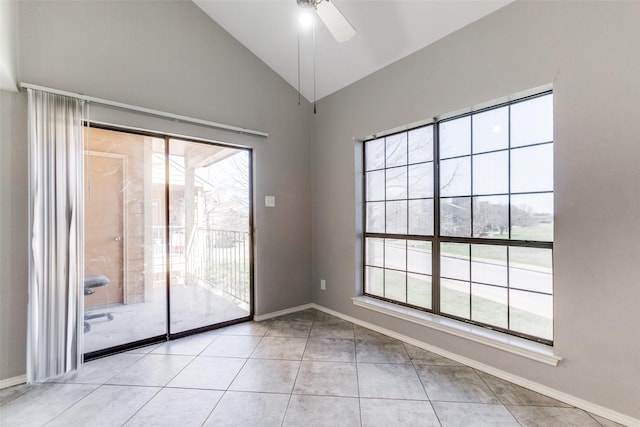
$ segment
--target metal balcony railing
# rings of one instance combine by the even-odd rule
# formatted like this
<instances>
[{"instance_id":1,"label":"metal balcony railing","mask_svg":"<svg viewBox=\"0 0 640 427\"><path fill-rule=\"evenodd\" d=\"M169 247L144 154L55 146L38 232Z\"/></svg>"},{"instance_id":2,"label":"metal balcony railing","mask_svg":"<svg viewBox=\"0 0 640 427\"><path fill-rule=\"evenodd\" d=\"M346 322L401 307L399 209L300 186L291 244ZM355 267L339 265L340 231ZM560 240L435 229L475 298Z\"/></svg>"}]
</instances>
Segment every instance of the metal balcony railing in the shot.
<instances>
[{"instance_id":1,"label":"metal balcony railing","mask_svg":"<svg viewBox=\"0 0 640 427\"><path fill-rule=\"evenodd\" d=\"M197 282L224 294L233 299L246 304L250 304L250 246L249 233L243 232L213 229L202 227L195 227L190 237L185 236L185 227L169 226L171 278L185 282L183 283ZM154 228L154 272L164 272L166 267L165 246L165 227L159 226Z\"/></svg>"}]
</instances>

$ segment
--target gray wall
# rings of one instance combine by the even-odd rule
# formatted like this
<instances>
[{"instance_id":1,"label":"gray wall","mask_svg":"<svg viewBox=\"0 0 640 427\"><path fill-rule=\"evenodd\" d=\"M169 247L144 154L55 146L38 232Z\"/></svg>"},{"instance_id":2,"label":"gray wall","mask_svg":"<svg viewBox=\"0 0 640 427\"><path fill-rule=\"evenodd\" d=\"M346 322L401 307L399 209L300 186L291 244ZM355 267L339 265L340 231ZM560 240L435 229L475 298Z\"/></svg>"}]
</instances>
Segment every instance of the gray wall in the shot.
<instances>
[{"instance_id":1,"label":"gray wall","mask_svg":"<svg viewBox=\"0 0 640 427\"><path fill-rule=\"evenodd\" d=\"M398 332L480 362L640 419L640 285L640 119L640 2L524 2L518 1L426 48L320 101L314 126L313 163L313 302ZM356 241L361 229L357 207L361 197L356 188L358 158L352 137L362 137L550 83L554 83L555 117L555 351L565 359L556 368L353 306L350 298L357 294L359 251ZM320 291L319 279L327 279L327 291Z\"/></svg>"},{"instance_id":2,"label":"gray wall","mask_svg":"<svg viewBox=\"0 0 640 427\"><path fill-rule=\"evenodd\" d=\"M25 366L27 318L27 236L28 228L27 201L28 181L27 166L27 117L26 98L15 92L0 91L0 278L0 380L25 374Z\"/></svg>"},{"instance_id":3,"label":"gray wall","mask_svg":"<svg viewBox=\"0 0 640 427\"><path fill-rule=\"evenodd\" d=\"M0 1L0 90L17 91L16 79L17 69L17 46L16 3L12 1Z\"/></svg>"},{"instance_id":4,"label":"gray wall","mask_svg":"<svg viewBox=\"0 0 640 427\"><path fill-rule=\"evenodd\" d=\"M297 93L281 78L215 23L191 2L19 2L19 80L30 83L175 113L270 132L268 140L96 107L91 108L91 119L200 137L254 147L254 175L256 251L256 314L263 314L311 302L309 283L311 274L310 151L311 110L307 102L299 107ZM26 124L26 95L3 93L1 98L2 150L2 236L0 246L2 297L0 317L0 380L25 373L27 271ZM264 195L276 195L276 207L265 209Z\"/></svg>"}]
</instances>

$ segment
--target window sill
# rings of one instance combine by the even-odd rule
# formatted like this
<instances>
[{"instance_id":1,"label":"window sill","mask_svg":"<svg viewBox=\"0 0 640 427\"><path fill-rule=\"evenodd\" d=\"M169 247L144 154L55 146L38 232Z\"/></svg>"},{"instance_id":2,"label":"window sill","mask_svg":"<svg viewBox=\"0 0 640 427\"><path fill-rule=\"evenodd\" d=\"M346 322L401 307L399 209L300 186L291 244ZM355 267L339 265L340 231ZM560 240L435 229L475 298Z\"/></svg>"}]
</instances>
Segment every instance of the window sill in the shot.
<instances>
[{"instance_id":1,"label":"window sill","mask_svg":"<svg viewBox=\"0 0 640 427\"><path fill-rule=\"evenodd\" d=\"M359 296L352 299L354 305L427 327L476 342L552 366L556 366L563 358L554 353L553 348L545 345L466 323L397 305L365 296Z\"/></svg>"}]
</instances>

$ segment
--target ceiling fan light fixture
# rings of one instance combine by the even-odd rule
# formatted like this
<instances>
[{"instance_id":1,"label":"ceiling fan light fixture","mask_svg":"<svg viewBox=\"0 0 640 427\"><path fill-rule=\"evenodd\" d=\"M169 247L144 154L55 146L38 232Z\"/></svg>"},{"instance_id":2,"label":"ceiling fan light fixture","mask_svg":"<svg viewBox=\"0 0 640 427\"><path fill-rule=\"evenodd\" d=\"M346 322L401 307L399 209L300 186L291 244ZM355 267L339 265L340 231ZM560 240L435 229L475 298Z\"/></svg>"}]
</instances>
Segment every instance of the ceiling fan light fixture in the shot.
<instances>
[{"instance_id":1,"label":"ceiling fan light fixture","mask_svg":"<svg viewBox=\"0 0 640 427\"><path fill-rule=\"evenodd\" d=\"M309 29L312 26L313 22L313 15L310 9L304 9L300 11L300 13L298 19L300 27L305 30Z\"/></svg>"}]
</instances>

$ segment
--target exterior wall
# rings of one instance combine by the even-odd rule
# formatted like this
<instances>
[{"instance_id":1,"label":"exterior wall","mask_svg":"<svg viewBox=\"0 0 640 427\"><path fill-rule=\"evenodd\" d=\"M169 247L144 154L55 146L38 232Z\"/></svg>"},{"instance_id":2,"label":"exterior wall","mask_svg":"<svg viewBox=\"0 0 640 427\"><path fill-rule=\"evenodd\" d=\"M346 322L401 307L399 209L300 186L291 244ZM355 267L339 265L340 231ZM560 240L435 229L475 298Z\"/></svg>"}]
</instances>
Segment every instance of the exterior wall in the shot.
<instances>
[{"instance_id":1,"label":"exterior wall","mask_svg":"<svg viewBox=\"0 0 640 427\"><path fill-rule=\"evenodd\" d=\"M152 207L146 206L145 183L145 144L151 144L149 138L143 136L110 132L99 129L90 129L90 151L95 152L108 153L126 155L125 181L123 190L125 223L124 255L123 279L124 303L130 304L145 302L145 250L151 250L150 242L145 243L145 212ZM85 271L96 271L92 264L93 260L85 258ZM100 195L100 188L92 185L92 193ZM85 221L85 233L91 233L91 230L86 227L87 221ZM89 201L85 197L85 204ZM99 266L100 260L96 262ZM91 248L86 248L86 252Z\"/></svg>"}]
</instances>

